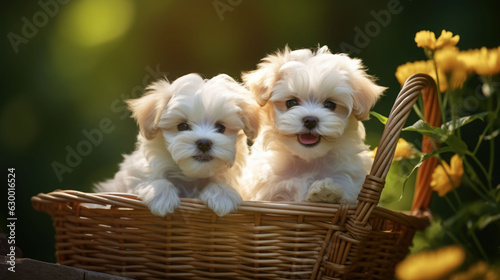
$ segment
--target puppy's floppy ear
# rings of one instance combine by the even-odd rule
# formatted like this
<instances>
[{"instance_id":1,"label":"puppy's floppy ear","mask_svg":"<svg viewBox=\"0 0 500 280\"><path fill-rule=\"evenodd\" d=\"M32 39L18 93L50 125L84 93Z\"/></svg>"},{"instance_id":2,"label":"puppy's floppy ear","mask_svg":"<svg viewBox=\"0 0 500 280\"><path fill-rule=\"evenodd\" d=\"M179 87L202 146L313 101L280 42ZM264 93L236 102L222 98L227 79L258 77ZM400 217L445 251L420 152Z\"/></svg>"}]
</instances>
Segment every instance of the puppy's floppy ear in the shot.
<instances>
[{"instance_id":1,"label":"puppy's floppy ear","mask_svg":"<svg viewBox=\"0 0 500 280\"><path fill-rule=\"evenodd\" d=\"M151 139L155 137L159 130L157 125L162 113L171 97L170 84L167 80L160 80L153 83L146 88L146 93L141 98L126 101L132 113L132 117L135 118L140 130L140 134L147 139Z\"/></svg>"},{"instance_id":2,"label":"puppy's floppy ear","mask_svg":"<svg viewBox=\"0 0 500 280\"><path fill-rule=\"evenodd\" d=\"M263 59L261 63L258 64L257 70L243 73L242 78L245 84L254 95L255 99L260 106L264 106L271 97L274 85L279 78L278 73L280 68L288 59L290 52L290 50L287 45L284 50L273 55L270 55Z\"/></svg>"},{"instance_id":3,"label":"puppy's floppy ear","mask_svg":"<svg viewBox=\"0 0 500 280\"><path fill-rule=\"evenodd\" d=\"M353 88L355 92L354 97L354 103L353 112L358 120L367 120L371 109L386 89L385 87L379 86L374 82L374 78L368 75L365 71L365 69L360 60L356 59L352 59L356 67L353 72L351 72L350 79Z\"/></svg>"},{"instance_id":4,"label":"puppy's floppy ear","mask_svg":"<svg viewBox=\"0 0 500 280\"><path fill-rule=\"evenodd\" d=\"M242 110L241 115L241 119L244 124L244 132L250 140L254 140L258 135L260 128L260 110L259 106L253 99L249 98L244 98L239 102L239 106Z\"/></svg>"},{"instance_id":5,"label":"puppy's floppy ear","mask_svg":"<svg viewBox=\"0 0 500 280\"><path fill-rule=\"evenodd\" d=\"M225 74L220 74L215 78L220 78L225 80L229 90L236 94L236 104L241 110L240 114L240 118L244 125L243 130L245 134L250 140L254 140L257 136L259 132L260 128L260 110L259 106L256 102L252 97L251 94L244 86L237 82L231 77Z\"/></svg>"}]
</instances>

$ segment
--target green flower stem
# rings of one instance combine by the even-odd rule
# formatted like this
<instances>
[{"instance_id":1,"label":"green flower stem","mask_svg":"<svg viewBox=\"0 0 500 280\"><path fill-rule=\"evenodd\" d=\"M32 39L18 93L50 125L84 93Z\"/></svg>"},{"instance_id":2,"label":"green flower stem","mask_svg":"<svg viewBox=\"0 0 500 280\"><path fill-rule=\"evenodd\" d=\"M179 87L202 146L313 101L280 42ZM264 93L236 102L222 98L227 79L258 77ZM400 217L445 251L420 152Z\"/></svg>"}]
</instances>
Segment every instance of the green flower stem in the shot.
<instances>
[{"instance_id":1,"label":"green flower stem","mask_svg":"<svg viewBox=\"0 0 500 280\"><path fill-rule=\"evenodd\" d=\"M458 112L456 109L457 106L456 105L457 103L455 97L455 92L451 91L449 91L447 95L446 93L446 96L450 96L450 105L451 115L452 129L452 133L456 135L457 137L461 138L460 128L457 128L457 125L459 117L460 117L457 112Z\"/></svg>"},{"instance_id":2,"label":"green flower stem","mask_svg":"<svg viewBox=\"0 0 500 280\"><path fill-rule=\"evenodd\" d=\"M485 261L489 262L488 256L484 250L483 246L482 246L477 238L476 234L475 234L474 230L471 229L469 232L477 248L482 256L482 257Z\"/></svg>"},{"instance_id":3,"label":"green flower stem","mask_svg":"<svg viewBox=\"0 0 500 280\"><path fill-rule=\"evenodd\" d=\"M489 178L492 178L495 158L495 148L494 144L495 144L493 139L489 140L490 146L490 160L489 164L488 171ZM491 125L489 125L489 132L490 136L493 132L493 126L495 123L497 118L500 111L500 94L496 94L497 98L497 106L494 112L493 117L490 121ZM488 80L488 87L492 90L491 95L495 95L495 92L493 87L491 84L491 75ZM493 102L487 102L488 104L488 109L489 111L493 111Z\"/></svg>"},{"instance_id":4,"label":"green flower stem","mask_svg":"<svg viewBox=\"0 0 500 280\"><path fill-rule=\"evenodd\" d=\"M458 194L457 190L456 190L457 188L451 179L449 175L448 176L448 177L451 183L453 188L452 187L452 191L459 205L460 208L462 206L462 202L459 195Z\"/></svg>"},{"instance_id":5,"label":"green flower stem","mask_svg":"<svg viewBox=\"0 0 500 280\"><path fill-rule=\"evenodd\" d=\"M492 131L497 117L500 112L500 94L496 94L497 100L497 106L493 114L493 118L488 118L488 123L486 127L480 136L476 145L475 149L473 151L474 156L477 152L483 140L487 133ZM493 112L492 107L492 102L487 102L488 106L488 110L489 112ZM494 157L494 153L490 153L492 158ZM490 164L490 167L491 168L493 168L493 164ZM490 148L493 143L493 140L490 145ZM494 160L490 160L490 163L493 161ZM492 96L495 95L492 92Z\"/></svg>"},{"instance_id":6,"label":"green flower stem","mask_svg":"<svg viewBox=\"0 0 500 280\"><path fill-rule=\"evenodd\" d=\"M495 144L493 139L492 139L489 141L490 145L490 159L488 169L488 178L493 178L493 171L495 156L495 149L494 144Z\"/></svg>"},{"instance_id":7,"label":"green flower stem","mask_svg":"<svg viewBox=\"0 0 500 280\"><path fill-rule=\"evenodd\" d=\"M447 203L448 203L450 207L455 213L458 212L458 211L453 204L446 195L444 196L443 197Z\"/></svg>"},{"instance_id":8,"label":"green flower stem","mask_svg":"<svg viewBox=\"0 0 500 280\"><path fill-rule=\"evenodd\" d=\"M466 159L467 158L464 158L464 162L466 166L469 170L469 172L473 173L478 179L478 183L483 187L486 192L489 192L489 190L493 190L491 179L491 178L488 173L488 172L483 165L477 158L473 153L467 150L465 153L470 156L478 166L482 172L487 182L488 188L482 183L474 169Z\"/></svg>"},{"instance_id":9,"label":"green flower stem","mask_svg":"<svg viewBox=\"0 0 500 280\"><path fill-rule=\"evenodd\" d=\"M483 131L481 135L479 136L478 141L475 148L474 149L472 153L473 154L475 155L480 147L480 144L481 146L483 140L487 133L492 127L494 123L490 121L487 126Z\"/></svg>"},{"instance_id":10,"label":"green flower stem","mask_svg":"<svg viewBox=\"0 0 500 280\"><path fill-rule=\"evenodd\" d=\"M490 198L484 193L476 187L476 183L474 182L466 176L462 177L467 181L468 184L475 193L483 199L485 200L489 200Z\"/></svg>"},{"instance_id":11,"label":"green flower stem","mask_svg":"<svg viewBox=\"0 0 500 280\"><path fill-rule=\"evenodd\" d=\"M432 53L432 57L431 58L433 62L434 68L436 75L437 93L438 98L439 108L441 108L442 120L443 124L444 123L446 119L445 117L445 113L443 109L442 96L442 94L440 90L440 80L439 78L437 64L434 58L434 53Z\"/></svg>"},{"instance_id":12,"label":"green flower stem","mask_svg":"<svg viewBox=\"0 0 500 280\"><path fill-rule=\"evenodd\" d=\"M468 245L467 247L465 243L460 241L451 231L452 230L445 230L445 233L452 239L455 244L459 244L462 245L462 249L463 247L469 256L473 255L473 253L470 249Z\"/></svg>"},{"instance_id":13,"label":"green flower stem","mask_svg":"<svg viewBox=\"0 0 500 280\"><path fill-rule=\"evenodd\" d=\"M443 97L443 105L442 103L443 107L441 108L446 108L448 104L448 101L449 97L448 99L449 94L444 94Z\"/></svg>"},{"instance_id":14,"label":"green flower stem","mask_svg":"<svg viewBox=\"0 0 500 280\"><path fill-rule=\"evenodd\" d=\"M414 104L413 107L414 110L417 115L420 119L425 120L424 115L423 116L422 112L420 108L422 108L416 105L418 104Z\"/></svg>"}]
</instances>

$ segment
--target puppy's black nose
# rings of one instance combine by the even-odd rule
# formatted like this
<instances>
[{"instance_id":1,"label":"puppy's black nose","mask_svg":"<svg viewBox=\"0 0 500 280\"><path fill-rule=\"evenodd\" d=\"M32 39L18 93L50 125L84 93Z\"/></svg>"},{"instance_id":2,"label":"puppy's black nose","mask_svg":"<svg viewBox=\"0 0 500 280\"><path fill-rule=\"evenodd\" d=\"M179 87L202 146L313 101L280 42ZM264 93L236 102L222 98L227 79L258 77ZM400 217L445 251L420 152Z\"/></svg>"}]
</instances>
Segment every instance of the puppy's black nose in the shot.
<instances>
[{"instance_id":1,"label":"puppy's black nose","mask_svg":"<svg viewBox=\"0 0 500 280\"><path fill-rule=\"evenodd\" d=\"M304 126L309 129L314 129L319 121L318 117L308 116L303 119Z\"/></svg>"},{"instance_id":2,"label":"puppy's black nose","mask_svg":"<svg viewBox=\"0 0 500 280\"><path fill-rule=\"evenodd\" d=\"M210 140L206 139L200 139L195 142L195 143L198 149L203 152L207 152L211 149L212 143Z\"/></svg>"}]
</instances>

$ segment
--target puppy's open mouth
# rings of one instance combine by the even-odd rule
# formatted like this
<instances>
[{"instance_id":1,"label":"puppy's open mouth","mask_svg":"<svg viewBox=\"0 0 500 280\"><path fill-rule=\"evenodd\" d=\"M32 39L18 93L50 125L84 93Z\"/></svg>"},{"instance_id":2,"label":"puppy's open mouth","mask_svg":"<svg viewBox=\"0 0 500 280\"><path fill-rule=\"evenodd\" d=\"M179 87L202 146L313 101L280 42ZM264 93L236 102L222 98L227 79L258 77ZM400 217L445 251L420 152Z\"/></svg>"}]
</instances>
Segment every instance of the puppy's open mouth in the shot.
<instances>
[{"instance_id":1,"label":"puppy's open mouth","mask_svg":"<svg viewBox=\"0 0 500 280\"><path fill-rule=\"evenodd\" d=\"M299 143L300 143L306 147L313 147L315 146L320 142L321 136L312 134L310 133L306 133L304 134L300 134L298 135L298 139Z\"/></svg>"},{"instance_id":2,"label":"puppy's open mouth","mask_svg":"<svg viewBox=\"0 0 500 280\"><path fill-rule=\"evenodd\" d=\"M206 154L203 154L199 155L193 156L193 160L194 159L200 162L208 162L212 160L213 158L213 156Z\"/></svg>"}]
</instances>

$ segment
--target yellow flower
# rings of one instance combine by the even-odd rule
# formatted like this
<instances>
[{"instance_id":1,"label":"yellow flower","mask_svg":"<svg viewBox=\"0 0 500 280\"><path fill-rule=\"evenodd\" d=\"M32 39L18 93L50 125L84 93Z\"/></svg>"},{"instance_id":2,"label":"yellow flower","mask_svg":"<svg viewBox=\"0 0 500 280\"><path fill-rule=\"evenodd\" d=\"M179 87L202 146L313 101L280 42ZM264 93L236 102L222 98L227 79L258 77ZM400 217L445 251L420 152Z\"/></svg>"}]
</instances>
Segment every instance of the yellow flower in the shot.
<instances>
[{"instance_id":1,"label":"yellow flower","mask_svg":"<svg viewBox=\"0 0 500 280\"><path fill-rule=\"evenodd\" d=\"M442 165L438 165L435 169L432 175L432 179L430 185L433 190L438 192L438 195L441 197L445 195L453 189L457 187L461 184L461 180L464 172L463 167L463 160L457 155L455 155L451 158L450 165L443 161ZM449 181L451 177L451 182Z\"/></svg>"},{"instance_id":2,"label":"yellow flower","mask_svg":"<svg viewBox=\"0 0 500 280\"><path fill-rule=\"evenodd\" d=\"M442 69L443 71L448 72L452 70L458 64L466 64L459 60L458 61L458 56L460 52L458 48L456 47L447 47L436 51L435 56L435 58L438 68Z\"/></svg>"},{"instance_id":3,"label":"yellow flower","mask_svg":"<svg viewBox=\"0 0 500 280\"><path fill-rule=\"evenodd\" d=\"M442 93L449 89L458 89L462 87L466 80L468 75L468 69L464 59L459 59L459 50L455 46L461 38L457 35L453 36L453 33L442 29L440 37L436 39L434 32L424 30L416 33L415 40L418 46L424 48L429 58L433 58L436 63L436 66L432 60L426 61L419 61L402 65L396 70L396 76L401 85L411 75L415 73L425 73L431 75L437 83L436 74L439 78L439 88ZM437 67L437 73L435 69Z\"/></svg>"},{"instance_id":4,"label":"yellow flower","mask_svg":"<svg viewBox=\"0 0 500 280\"><path fill-rule=\"evenodd\" d=\"M410 158L414 153L414 150L411 144L410 144L405 140L403 138L399 138L398 141L395 152L394 157L394 159Z\"/></svg>"},{"instance_id":5,"label":"yellow flower","mask_svg":"<svg viewBox=\"0 0 500 280\"><path fill-rule=\"evenodd\" d=\"M446 47L436 51L434 58L436 62L437 67L442 71L448 74L448 84L449 88L454 89L458 89L462 87L467 78L468 74L466 65L463 61L459 59L459 52L458 48L454 47Z\"/></svg>"},{"instance_id":6,"label":"yellow flower","mask_svg":"<svg viewBox=\"0 0 500 280\"><path fill-rule=\"evenodd\" d=\"M377 151L378 147L375 147L374 150L370 151L369 152L369 156L373 159L374 159Z\"/></svg>"},{"instance_id":7,"label":"yellow flower","mask_svg":"<svg viewBox=\"0 0 500 280\"><path fill-rule=\"evenodd\" d=\"M468 71L473 72L479 75L494 75L500 73L500 47L492 49L488 49L484 47L480 49L476 49L465 51L460 52L458 59L464 63Z\"/></svg>"},{"instance_id":8,"label":"yellow flower","mask_svg":"<svg viewBox=\"0 0 500 280\"><path fill-rule=\"evenodd\" d=\"M435 47L436 40L435 33L430 31L424 30L416 33L415 38L415 43L416 41L418 47L426 48L430 49L434 49Z\"/></svg>"},{"instance_id":9,"label":"yellow flower","mask_svg":"<svg viewBox=\"0 0 500 280\"><path fill-rule=\"evenodd\" d=\"M434 64L431 60L426 60L428 61L423 61L409 62L403 65L398 66L395 75L402 87L404 83L411 75L417 73L424 73L430 75L437 82L435 69ZM438 68L438 72L440 84L440 91L445 92L448 88L448 86L445 74L442 70Z\"/></svg>"},{"instance_id":10,"label":"yellow flower","mask_svg":"<svg viewBox=\"0 0 500 280\"><path fill-rule=\"evenodd\" d=\"M455 46L458 42L460 40L460 36L458 35L453 36L453 33L449 31L443 30L439 38L437 39L436 44L436 49L440 49L444 47L451 46Z\"/></svg>"},{"instance_id":11,"label":"yellow flower","mask_svg":"<svg viewBox=\"0 0 500 280\"><path fill-rule=\"evenodd\" d=\"M457 246L450 246L436 250L438 251L423 252L408 257L397 265L395 272L397 278L401 280L421 280L442 279L455 270L462 264L465 258L465 253L461 247Z\"/></svg>"},{"instance_id":12,"label":"yellow flower","mask_svg":"<svg viewBox=\"0 0 500 280\"><path fill-rule=\"evenodd\" d=\"M402 138L399 138L396 147L395 153L393 159L394 160L399 160L405 158L409 158L414 155L415 150L412 145ZM374 158L376 153L378 149L378 147L377 147L373 149L375 150L370 151L369 154L371 158Z\"/></svg>"},{"instance_id":13,"label":"yellow flower","mask_svg":"<svg viewBox=\"0 0 500 280\"><path fill-rule=\"evenodd\" d=\"M443 30L440 36L437 40L434 32L428 31L421 31L416 33L415 37L415 41L418 47L421 47L428 50L433 51L440 49L447 46L455 46L458 42L460 38L458 35L453 36L453 33L445 30Z\"/></svg>"},{"instance_id":14,"label":"yellow flower","mask_svg":"<svg viewBox=\"0 0 500 280\"><path fill-rule=\"evenodd\" d=\"M451 280L469 280L474 279L495 280L500 279L500 275L498 274L493 270L484 262L481 261L473 265L471 265L467 271L455 274L450 277Z\"/></svg>"}]
</instances>

